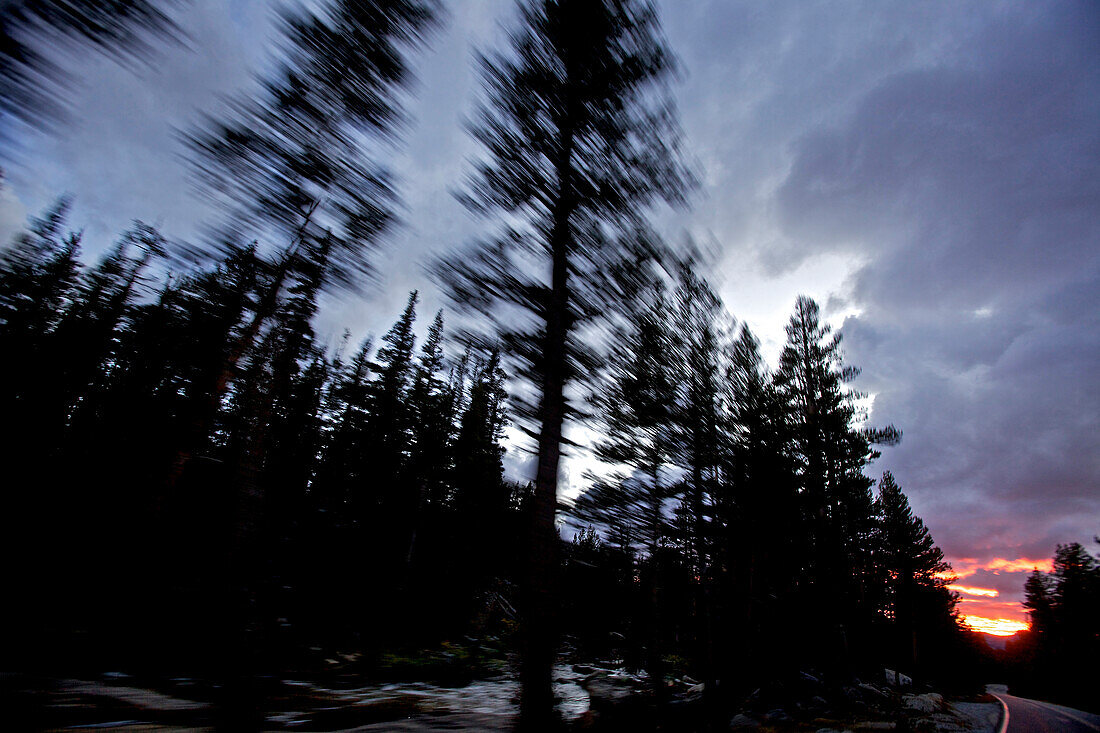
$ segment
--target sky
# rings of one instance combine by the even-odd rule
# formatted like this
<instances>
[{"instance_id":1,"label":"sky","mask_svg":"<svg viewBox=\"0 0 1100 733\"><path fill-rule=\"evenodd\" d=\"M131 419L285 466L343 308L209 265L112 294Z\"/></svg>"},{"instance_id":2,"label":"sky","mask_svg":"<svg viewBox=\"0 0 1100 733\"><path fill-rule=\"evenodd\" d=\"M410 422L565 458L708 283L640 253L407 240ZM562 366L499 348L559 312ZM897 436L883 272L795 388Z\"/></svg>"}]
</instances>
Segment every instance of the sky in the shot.
<instances>
[{"instance_id":1,"label":"sky","mask_svg":"<svg viewBox=\"0 0 1100 733\"><path fill-rule=\"evenodd\" d=\"M1028 570L1047 567L1057 543L1080 542L1095 552L1100 526L1100 6L1090 2L738 2L734 0L666 0L659 4L667 39L682 63L675 87L688 153L702 180L690 211L661 213L660 224L670 238L690 235L716 253L715 280L732 314L752 327L773 364L797 294L814 296L844 338L845 361L863 369L854 387L869 394L870 424L900 427L904 440L871 465L872 476L890 469L957 572L964 613L973 619L1026 620L1018 603ZM179 14L189 40L144 64L124 66L91 53L73 53L61 63L71 70L71 116L55 136L19 131L0 195L0 242L63 191L76 196L71 222L82 228L91 257L137 218L157 224L171 237L191 238L208 213L190 193L177 133L229 95L252 89L252 73L272 60L272 4L261 0L197 0ZM345 327L357 335L382 332L397 318L409 289L421 289L423 319L445 304L422 270L431 257L474 236L478 226L452 197L476 148L462 128L479 90L471 52L500 42L514 9L511 0L451 0L446 24L421 60L404 147L393 153L404 199L403 222L377 257L379 280L361 297L328 302L318 332L335 343ZM564 476L570 494L582 488L580 462L574 461ZM508 466L520 478L529 463L514 450Z\"/></svg>"}]
</instances>

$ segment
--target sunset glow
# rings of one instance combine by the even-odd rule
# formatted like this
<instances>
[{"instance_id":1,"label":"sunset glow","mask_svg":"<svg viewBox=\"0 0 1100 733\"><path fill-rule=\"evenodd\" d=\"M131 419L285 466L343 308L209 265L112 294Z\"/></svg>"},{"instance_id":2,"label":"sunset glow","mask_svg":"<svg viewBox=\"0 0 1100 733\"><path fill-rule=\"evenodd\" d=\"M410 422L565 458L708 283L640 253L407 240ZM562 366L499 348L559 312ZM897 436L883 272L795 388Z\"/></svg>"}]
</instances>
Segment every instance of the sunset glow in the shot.
<instances>
[{"instance_id":1,"label":"sunset glow","mask_svg":"<svg viewBox=\"0 0 1100 733\"><path fill-rule=\"evenodd\" d=\"M949 584L947 588L965 595L980 597L999 597L999 591L993 589L977 587L973 587L954 584Z\"/></svg>"},{"instance_id":2,"label":"sunset glow","mask_svg":"<svg viewBox=\"0 0 1100 733\"><path fill-rule=\"evenodd\" d=\"M961 618L965 624L976 631L996 636L1011 636L1028 628L1027 623L1001 618L989 618L967 615Z\"/></svg>"},{"instance_id":3,"label":"sunset glow","mask_svg":"<svg viewBox=\"0 0 1100 733\"><path fill-rule=\"evenodd\" d=\"M983 560L972 557L950 558L951 570L938 576L948 583L947 587L960 595L958 610L964 623L976 631L998 636L1006 637L1028 628L1026 612L1019 600L1018 593L1006 590L1006 584L1015 583L1021 592L1027 574L1036 569L1045 572L1053 570L1051 558L1035 559L1025 557L1009 558L999 557ZM971 583L978 581L983 585L960 583L965 578L971 578ZM1001 576L997 580L990 576Z\"/></svg>"},{"instance_id":4,"label":"sunset glow","mask_svg":"<svg viewBox=\"0 0 1100 733\"><path fill-rule=\"evenodd\" d=\"M962 579L973 575L980 570L995 572L1029 572L1035 569L1045 572L1052 572L1052 560L1048 558L1038 559L1018 558L1014 559L996 558L984 562L974 558L963 558L951 560L952 569L951 573L945 573L946 576L953 576L957 579Z\"/></svg>"}]
</instances>

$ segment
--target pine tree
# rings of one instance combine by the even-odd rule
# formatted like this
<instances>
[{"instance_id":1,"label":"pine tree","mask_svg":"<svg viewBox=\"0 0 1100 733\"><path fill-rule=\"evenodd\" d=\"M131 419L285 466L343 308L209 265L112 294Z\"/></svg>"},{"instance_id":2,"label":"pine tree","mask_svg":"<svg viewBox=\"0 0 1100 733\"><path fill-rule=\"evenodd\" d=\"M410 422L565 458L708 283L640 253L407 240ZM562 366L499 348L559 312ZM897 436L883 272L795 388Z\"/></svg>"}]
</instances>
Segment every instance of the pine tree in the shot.
<instances>
[{"instance_id":1,"label":"pine tree","mask_svg":"<svg viewBox=\"0 0 1100 733\"><path fill-rule=\"evenodd\" d=\"M40 218L32 221L29 231L19 236L0 261L0 341L10 353L27 348L34 339L40 339L53 329L70 301L80 268L79 253L80 234L61 235L66 215L70 206L69 198L61 198Z\"/></svg>"},{"instance_id":2,"label":"pine tree","mask_svg":"<svg viewBox=\"0 0 1100 733\"><path fill-rule=\"evenodd\" d=\"M897 632L893 646L898 669L911 670L920 662L920 649L929 640L920 638L919 627L928 625L928 620L919 616L933 612L926 602L936 595L947 605L940 613L951 616L956 600L946 588L950 567L921 519L913 515L908 500L890 473L886 471L879 483L875 506L877 522L875 543L876 567L880 572L877 580L885 585L884 614L892 620Z\"/></svg>"},{"instance_id":3,"label":"pine tree","mask_svg":"<svg viewBox=\"0 0 1100 733\"><path fill-rule=\"evenodd\" d=\"M417 505L429 507L433 512L442 511L449 499L449 477L454 460L451 434L457 417L453 410L455 401L450 386L443 376L445 358L442 345L444 328L442 311L438 311L430 327L417 364L409 397L409 406L412 419L412 446L406 482L418 496Z\"/></svg>"},{"instance_id":4,"label":"pine tree","mask_svg":"<svg viewBox=\"0 0 1100 733\"><path fill-rule=\"evenodd\" d=\"M219 239L233 243L258 235L264 243L274 241L270 277L248 323L232 341L223 367L215 376L209 390L214 403L223 397L238 365L255 343L280 302L283 290L312 248L328 248L324 284L354 288L369 268L368 253L391 220L396 198L385 169L366 154L367 141L393 136L401 116L402 90L409 84L409 53L418 48L437 11L437 0L374 0L356 3L342 0L323 11L312 10L282 18L288 57L266 84L264 96L236 106L228 120L209 119L188 137L201 187L226 205L229 224L218 230ZM178 453L167 481L170 487L180 479L194 452L187 444ZM209 426L198 422L191 429L190 443L196 443Z\"/></svg>"},{"instance_id":5,"label":"pine tree","mask_svg":"<svg viewBox=\"0 0 1100 733\"><path fill-rule=\"evenodd\" d=\"M464 198L472 210L501 222L495 235L483 239L472 256L463 255L439 267L455 301L488 314L508 350L525 364L517 375L534 380L538 391L537 406L526 413L538 426L538 465L533 502L532 546L524 606L526 628L521 715L524 725L541 726L553 715L550 673L555 649L553 572L557 565L555 518L563 426L568 412L565 386L582 371L583 352L576 335L579 323L616 309L621 301L613 277L625 249L619 235L641 221L652 203L679 200L688 180L676 155L678 137L669 105L662 103L657 86L672 66L658 31L654 7L640 0L531 0L520 3L521 26L511 37L511 51L481 57L488 100L473 123L473 134L488 154L477 164ZM494 305L504 301L530 314L521 327Z\"/></svg>"},{"instance_id":6,"label":"pine tree","mask_svg":"<svg viewBox=\"0 0 1100 733\"><path fill-rule=\"evenodd\" d=\"M415 339L414 328L418 293L413 291L401 316L384 337L372 368L379 376L370 384L367 455L363 458L369 471L371 486L364 486L362 499L391 515L384 521L402 523L410 515L412 498L399 490L399 482L411 445L412 416L409 409L409 391L413 384Z\"/></svg>"},{"instance_id":7,"label":"pine tree","mask_svg":"<svg viewBox=\"0 0 1100 733\"><path fill-rule=\"evenodd\" d=\"M1025 599L1023 605L1029 611L1030 632L1039 637L1049 633L1053 624L1054 608L1053 593L1053 585L1048 575L1035 568L1029 575L1024 586Z\"/></svg>"},{"instance_id":8,"label":"pine tree","mask_svg":"<svg viewBox=\"0 0 1100 733\"><path fill-rule=\"evenodd\" d=\"M57 410L59 425L72 421L71 411L80 400L83 411L102 409L102 399L96 399L92 392L104 390L112 364L117 364L117 350L120 333L135 305L144 272L153 260L165 255L165 240L155 228L137 221L100 261L97 266L84 274L72 303L59 322L51 339L55 351L68 354L65 358L56 360L57 371L51 393L52 409Z\"/></svg>"},{"instance_id":9,"label":"pine tree","mask_svg":"<svg viewBox=\"0 0 1100 733\"><path fill-rule=\"evenodd\" d=\"M1024 587L1025 597L1024 606L1028 609L1031 623L1025 658L1024 682L1030 686L1030 694L1090 710L1095 708L1095 687L1091 679L1079 671L1090 668L1100 650L1100 563L1079 542L1057 545L1050 574L1035 569L1029 576Z\"/></svg>"},{"instance_id":10,"label":"pine tree","mask_svg":"<svg viewBox=\"0 0 1100 733\"><path fill-rule=\"evenodd\" d=\"M677 462L689 471L682 508L687 522L688 547L692 556L695 623L695 659L704 682L708 705L713 702L715 683L713 652L711 525L713 518L712 504L720 481L720 436L725 418L723 414L724 388L721 377L723 315L721 301L708 282L697 273L698 262L691 256L680 263L676 273L675 312L672 325L678 335L680 384L676 392L676 405L673 416Z\"/></svg>"},{"instance_id":11,"label":"pine tree","mask_svg":"<svg viewBox=\"0 0 1100 733\"><path fill-rule=\"evenodd\" d=\"M843 384L858 375L858 370L844 365L840 353L841 337L820 321L818 305L804 295L797 300L795 311L786 329L787 338L773 382L787 409L786 421L808 541L808 571L804 584L821 608L820 623L824 626L815 633L823 644L823 657L843 666L849 659L849 630L865 626L860 616L868 611L860 601L865 597L871 560L867 551L873 526L871 486L873 482L862 471L877 454L871 447L871 439L897 441L897 430L889 429L876 434L857 428L859 414L854 403L856 395L846 390Z\"/></svg>"},{"instance_id":12,"label":"pine tree","mask_svg":"<svg viewBox=\"0 0 1100 733\"><path fill-rule=\"evenodd\" d=\"M455 402L450 386L442 376L445 360L443 348L444 329L443 314L440 310L430 326L415 367L407 400L410 423L409 454L401 475L402 491L408 494L411 513L408 519L405 560L406 585L411 582L410 575L418 570L413 567L418 554L427 555L418 548L425 546L432 548L440 539L454 486L453 477L455 458L455 425L457 417L453 411Z\"/></svg>"},{"instance_id":13,"label":"pine tree","mask_svg":"<svg viewBox=\"0 0 1100 733\"><path fill-rule=\"evenodd\" d=\"M726 422L722 429L721 481L716 489L715 512L721 529L719 539L724 576L722 599L728 615L720 645L722 661L748 658L768 675L794 662L793 649L788 648L789 630L796 625L794 587L806 548L800 541L801 517L787 441L785 405L765 370L757 339L745 324L731 347L725 375L729 390ZM748 684L743 663L738 662L721 676L738 688Z\"/></svg>"},{"instance_id":14,"label":"pine tree","mask_svg":"<svg viewBox=\"0 0 1100 733\"><path fill-rule=\"evenodd\" d=\"M0 7L0 116L13 116L26 123L40 127L51 127L65 110L59 98L65 89L63 72L48 56L41 53L40 36L46 36L54 42L61 38L85 48L92 48L121 60L144 59L152 52L152 40L177 39L181 32L167 8L174 2L149 0L37 0L33 2L8 3Z\"/></svg>"},{"instance_id":15,"label":"pine tree","mask_svg":"<svg viewBox=\"0 0 1100 733\"><path fill-rule=\"evenodd\" d=\"M503 568L500 558L493 556L496 534L507 522L506 516L511 509L511 487L504 481L503 468L504 449L501 443L506 422L505 403L507 394L504 388L505 375L500 365L500 355L494 351L473 370L468 403L460 418L454 441L453 499L454 521L458 547L464 548L474 582L480 584Z\"/></svg>"},{"instance_id":16,"label":"pine tree","mask_svg":"<svg viewBox=\"0 0 1100 733\"><path fill-rule=\"evenodd\" d=\"M608 368L607 382L597 388L594 405L603 422L602 438L594 446L594 455L606 462L625 465L645 476L648 483L647 496L644 502L648 507L643 522L651 559L655 560L665 524L663 505L672 492L662 473L673 460L676 447L675 421L676 413L675 398L682 372L678 357L678 346L671 330L671 308L663 286L657 285L646 302L635 302L635 311L627 316L629 325L613 337L617 344Z\"/></svg>"}]
</instances>

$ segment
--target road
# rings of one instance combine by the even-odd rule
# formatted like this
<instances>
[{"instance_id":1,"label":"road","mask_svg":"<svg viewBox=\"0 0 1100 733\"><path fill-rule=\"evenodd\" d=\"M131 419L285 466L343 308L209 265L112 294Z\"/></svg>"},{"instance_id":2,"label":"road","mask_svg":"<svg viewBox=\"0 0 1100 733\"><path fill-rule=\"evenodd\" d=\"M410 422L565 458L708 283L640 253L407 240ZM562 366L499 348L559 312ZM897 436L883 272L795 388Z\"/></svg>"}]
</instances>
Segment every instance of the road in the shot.
<instances>
[{"instance_id":1,"label":"road","mask_svg":"<svg viewBox=\"0 0 1100 733\"><path fill-rule=\"evenodd\" d=\"M1009 715L1006 733L1093 733L1100 732L1100 715L1093 714L1054 704L1017 697L1003 693L994 693L995 696L1007 705Z\"/></svg>"}]
</instances>

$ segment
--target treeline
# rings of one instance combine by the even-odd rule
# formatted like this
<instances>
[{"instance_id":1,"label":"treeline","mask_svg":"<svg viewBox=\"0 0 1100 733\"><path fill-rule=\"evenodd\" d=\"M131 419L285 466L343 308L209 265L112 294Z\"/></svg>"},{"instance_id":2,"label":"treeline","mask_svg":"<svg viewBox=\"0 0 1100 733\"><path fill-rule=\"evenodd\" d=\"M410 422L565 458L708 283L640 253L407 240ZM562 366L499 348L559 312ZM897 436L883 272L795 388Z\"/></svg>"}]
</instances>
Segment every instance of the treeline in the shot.
<instances>
[{"instance_id":1,"label":"treeline","mask_svg":"<svg viewBox=\"0 0 1100 733\"><path fill-rule=\"evenodd\" d=\"M582 578L596 598L572 598L567 626L595 653L605 653L615 631L632 628L636 657L658 675L669 656L689 658L692 675L736 692L810 667L839 678L855 672L880 674L884 665L921 678L950 678L966 664L958 656L971 642L958 626L948 564L892 476L885 473L876 487L865 471L879 444L897 442L899 430L866 428L858 394L845 385L858 371L842 362L840 334L833 334L811 299L800 297L786 330L787 340L775 371L765 368L757 340L747 326L734 329L717 296L689 266L665 271L642 291L612 337L612 359L590 403L602 420L596 455L622 469L593 483L570 510L576 521L599 529L582 533L573 542L566 576L571 584Z\"/></svg>"},{"instance_id":2,"label":"treeline","mask_svg":"<svg viewBox=\"0 0 1100 733\"><path fill-rule=\"evenodd\" d=\"M1006 656L1013 674L1013 693L1052 700L1087 710L1098 710L1094 677L1086 671L1094 668L1100 649L1100 562L1078 542L1057 546L1050 574L1035 569L1024 584L1025 606L1029 613L1030 627L1006 648Z\"/></svg>"},{"instance_id":3,"label":"treeline","mask_svg":"<svg viewBox=\"0 0 1100 733\"><path fill-rule=\"evenodd\" d=\"M351 352L318 342L311 326L326 265L325 246L301 248L273 305L268 304L275 267L252 248L237 249L215 267L183 276L160 277L165 244L154 229L137 223L93 268L80 265L80 234L64 233L64 201L6 251L0 270L0 343L4 412L9 438L3 443L5 551L10 569L3 632L8 660L32 667L78 664L217 669L229 651L268 656L260 665L307 665L307 649L360 652L431 643L467 632L496 580L511 578L523 487L504 482L501 438L506 419L503 371L496 353L445 358L442 314L437 314L420 346L414 335L416 295L375 349L369 339ZM256 328L259 308L273 313Z\"/></svg>"},{"instance_id":4,"label":"treeline","mask_svg":"<svg viewBox=\"0 0 1100 733\"><path fill-rule=\"evenodd\" d=\"M220 664L227 649L262 668L300 667L337 651L378 654L455 638L507 632L517 620L515 592L529 519L521 515L528 489L503 478L501 433L507 421L505 378L497 352L445 356L442 314L437 314L420 346L414 337L416 294L375 350L370 339L351 351L319 342L311 327L327 262L325 246L301 248L273 305L268 304L275 267L252 248L237 249L215 267L184 276L160 277L165 244L154 229L137 223L93 268L79 263L79 234L64 233L64 201L9 249L0 268L0 346L3 350L3 409L13 436L4 444L6 556L18 558L4 630L11 652L28 664L141 664L170 668ZM567 511L576 523L593 525L565 542L559 577L563 632L583 658L619 657L659 679L667 672L689 673L735 690L808 667L840 675L887 665L920 677L943 675L963 642L943 556L889 473L875 483L864 473L878 443L897 441L898 431L865 429L839 345L811 299L799 298L777 370L767 371L749 328L732 329L716 295L686 264L650 280L607 339L610 358L591 385L590 412L601 432L594 453L619 471L594 482ZM273 312L257 329L254 316L262 306Z\"/></svg>"}]
</instances>

